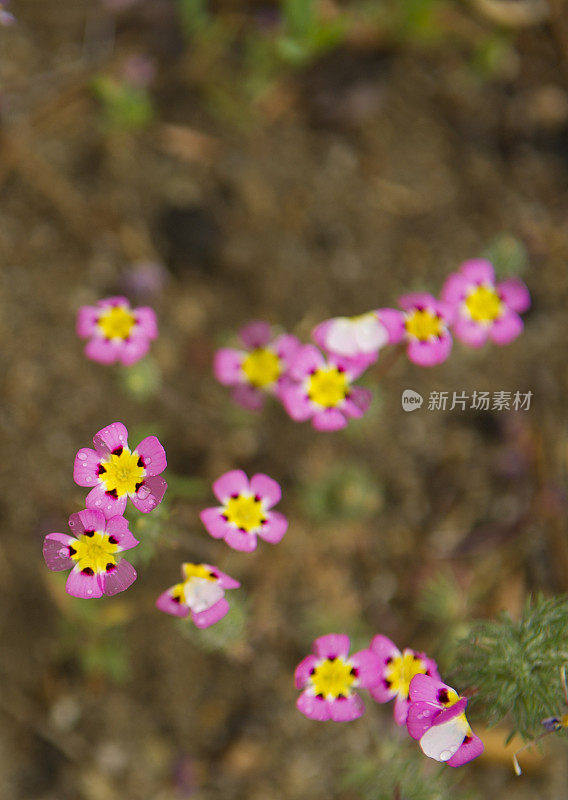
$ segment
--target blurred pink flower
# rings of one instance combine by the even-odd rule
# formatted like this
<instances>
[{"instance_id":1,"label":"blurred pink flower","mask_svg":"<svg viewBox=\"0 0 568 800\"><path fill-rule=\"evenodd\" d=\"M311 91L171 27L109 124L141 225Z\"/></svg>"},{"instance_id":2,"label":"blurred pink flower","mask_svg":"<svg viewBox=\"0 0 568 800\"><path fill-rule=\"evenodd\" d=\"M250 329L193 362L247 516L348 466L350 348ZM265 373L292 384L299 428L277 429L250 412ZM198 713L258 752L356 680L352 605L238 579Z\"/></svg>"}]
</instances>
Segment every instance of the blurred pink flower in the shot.
<instances>
[{"instance_id":1,"label":"blurred pink flower","mask_svg":"<svg viewBox=\"0 0 568 800\"><path fill-rule=\"evenodd\" d=\"M89 339L85 349L87 357L104 365L119 362L127 366L134 364L146 355L150 346L150 341L156 339L158 334L155 311L149 307L131 308L128 300L124 297L111 297L98 302L96 306L83 306L78 310L76 330L79 337Z\"/></svg>"},{"instance_id":2,"label":"blurred pink flower","mask_svg":"<svg viewBox=\"0 0 568 800\"><path fill-rule=\"evenodd\" d=\"M222 348L215 353L214 364L214 375L220 383L233 387L232 396L234 400L249 410L259 411L262 406L265 394L272 394L278 397L288 383L289 364L301 346L300 342L292 334L282 334L273 338L271 327L267 322L253 321L240 330L240 337L246 349Z\"/></svg>"},{"instance_id":3,"label":"blurred pink flower","mask_svg":"<svg viewBox=\"0 0 568 800\"><path fill-rule=\"evenodd\" d=\"M324 351L346 359L353 358L368 362L367 366L377 361L380 349L397 339L400 326L400 312L392 309L385 308L352 317L337 317L326 320L318 325L312 332L312 338Z\"/></svg>"},{"instance_id":4,"label":"blurred pink flower","mask_svg":"<svg viewBox=\"0 0 568 800\"><path fill-rule=\"evenodd\" d=\"M371 695L378 703L385 703L395 698L394 711L394 717L397 725L405 725L409 706L409 686L414 675L422 673L440 679L435 661L429 658L423 653L419 653L411 649L407 648L401 653L393 642L384 635L376 635L371 642L370 649L380 658L380 682L369 690Z\"/></svg>"},{"instance_id":5,"label":"blurred pink flower","mask_svg":"<svg viewBox=\"0 0 568 800\"><path fill-rule=\"evenodd\" d=\"M176 584L161 594L156 603L158 609L174 616L187 617L191 613L192 621L200 628L206 628L214 624L224 617L229 612L229 604L224 596L226 590L240 587L240 583L213 566L203 564L183 563L182 568L183 582Z\"/></svg>"},{"instance_id":6,"label":"blurred pink flower","mask_svg":"<svg viewBox=\"0 0 568 800\"><path fill-rule=\"evenodd\" d=\"M312 345L304 345L291 365L289 376L294 382L283 388L281 398L285 409L294 420L299 422L311 419L314 427L321 431L332 431L346 427L349 417L359 418L365 413L369 406L371 399L370 391L360 387L352 386L352 381L361 375L367 367L365 359L347 359L331 355L327 361L318 349Z\"/></svg>"},{"instance_id":7,"label":"blurred pink flower","mask_svg":"<svg viewBox=\"0 0 568 800\"><path fill-rule=\"evenodd\" d=\"M448 305L438 300L428 293L410 293L399 298L399 304L404 312L399 314L398 330L394 331L392 341L407 341L407 357L418 366L428 367L436 365L446 360L450 353L452 346L452 338L449 332L449 326L453 318L453 309Z\"/></svg>"},{"instance_id":8,"label":"blurred pink flower","mask_svg":"<svg viewBox=\"0 0 568 800\"><path fill-rule=\"evenodd\" d=\"M250 481L242 470L235 470L224 474L213 483L213 490L222 505L217 507L207 508L200 513L200 517L211 536L224 539L229 546L240 551L251 552L257 548L257 536L273 544L278 543L286 532L289 523L283 514L270 510L281 500L281 489L279 484L267 475L255 474Z\"/></svg>"},{"instance_id":9,"label":"blurred pink flower","mask_svg":"<svg viewBox=\"0 0 568 800\"><path fill-rule=\"evenodd\" d=\"M363 650L349 656L350 642L348 636L341 634L331 634L317 638L313 644L313 654L307 656L297 667L295 673L295 688L304 690L296 702L297 707L305 716L315 720L351 721L361 716L366 708L354 688L370 688L380 680L379 673L381 666L378 656L369 649Z\"/></svg>"},{"instance_id":10,"label":"blurred pink flower","mask_svg":"<svg viewBox=\"0 0 568 800\"><path fill-rule=\"evenodd\" d=\"M166 481L158 475L167 467L166 453L156 436L147 436L132 452L128 446L128 432L123 423L115 422L100 430L93 439L95 449L83 448L76 455L74 465L74 480L79 486L92 487L86 499L86 504L88 508L102 511L107 518L123 514L129 497L136 508L145 513L152 511L162 500L167 487Z\"/></svg>"},{"instance_id":11,"label":"blurred pink flower","mask_svg":"<svg viewBox=\"0 0 568 800\"><path fill-rule=\"evenodd\" d=\"M43 548L44 557L47 565L51 570L60 571L71 568L65 589L70 595L81 598L100 598L103 594L113 595L125 590L133 583L137 576L136 569L129 563L117 555L136 546L138 542L129 530L127 520L119 514L107 520L101 511L89 509L70 515L69 526L73 535L58 533L50 533L45 538Z\"/></svg>"},{"instance_id":12,"label":"blurred pink flower","mask_svg":"<svg viewBox=\"0 0 568 800\"><path fill-rule=\"evenodd\" d=\"M518 337L523 330L523 323L519 315L530 307L531 301L529 292L523 281L517 278L512 278L496 283L493 265L489 261L482 259L475 259L464 262L461 266L459 272L451 274L444 284L441 295L443 300L454 309L455 319L451 329L458 339L473 347L480 347L489 339L499 345L506 345Z\"/></svg>"},{"instance_id":13,"label":"blurred pink flower","mask_svg":"<svg viewBox=\"0 0 568 800\"><path fill-rule=\"evenodd\" d=\"M460 697L456 691L439 680L424 674L417 674L411 681L409 690L410 704L407 720L407 727L411 737L418 740L425 755L438 761L447 763L454 768L460 766L479 756L484 750L482 741L472 732L464 712L468 702L465 697Z\"/></svg>"}]
</instances>

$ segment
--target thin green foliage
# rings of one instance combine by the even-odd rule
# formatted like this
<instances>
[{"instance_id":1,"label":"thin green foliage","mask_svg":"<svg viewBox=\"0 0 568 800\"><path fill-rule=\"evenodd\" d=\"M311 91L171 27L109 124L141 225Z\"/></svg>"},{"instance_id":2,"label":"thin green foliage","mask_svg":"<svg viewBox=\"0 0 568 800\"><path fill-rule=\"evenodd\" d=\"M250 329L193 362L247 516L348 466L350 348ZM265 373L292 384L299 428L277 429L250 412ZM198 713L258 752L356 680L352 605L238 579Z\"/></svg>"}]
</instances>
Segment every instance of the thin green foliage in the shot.
<instances>
[{"instance_id":1,"label":"thin green foliage","mask_svg":"<svg viewBox=\"0 0 568 800\"><path fill-rule=\"evenodd\" d=\"M512 728L510 738L517 732L528 740L542 731L541 721L544 717L557 715L563 707L564 701L559 669L568 663L568 597L546 598L540 595L528 601L519 621L514 621L504 612L497 621L480 621L473 623L470 634L458 649L458 658L455 666L456 680L460 686L469 686L476 692L471 702L482 707L490 724L495 724L509 714Z\"/></svg>"}]
</instances>

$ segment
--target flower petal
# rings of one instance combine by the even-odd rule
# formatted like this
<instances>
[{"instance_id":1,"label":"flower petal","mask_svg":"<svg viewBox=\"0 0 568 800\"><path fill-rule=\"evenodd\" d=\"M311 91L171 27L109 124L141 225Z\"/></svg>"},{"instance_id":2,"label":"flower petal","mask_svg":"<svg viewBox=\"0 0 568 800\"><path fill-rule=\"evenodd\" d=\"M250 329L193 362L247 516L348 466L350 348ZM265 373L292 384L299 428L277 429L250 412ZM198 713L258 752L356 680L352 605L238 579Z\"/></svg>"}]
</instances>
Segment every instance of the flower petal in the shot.
<instances>
[{"instance_id":1,"label":"flower petal","mask_svg":"<svg viewBox=\"0 0 568 800\"><path fill-rule=\"evenodd\" d=\"M80 486L87 486L91 487L99 482L98 468L101 461L101 456L94 450L90 448L81 448L76 455L74 463L73 474L74 481Z\"/></svg>"},{"instance_id":2,"label":"flower petal","mask_svg":"<svg viewBox=\"0 0 568 800\"><path fill-rule=\"evenodd\" d=\"M295 384L284 388L279 393L282 403L286 411L293 420L297 422L303 422L309 419L313 414L313 407L311 402L306 394L305 390L301 385Z\"/></svg>"},{"instance_id":3,"label":"flower petal","mask_svg":"<svg viewBox=\"0 0 568 800\"><path fill-rule=\"evenodd\" d=\"M43 545L43 553L46 564L49 569L53 571L61 571L73 567L74 563L69 554L69 548L75 540L69 535L58 533L51 533L45 537Z\"/></svg>"},{"instance_id":4,"label":"flower petal","mask_svg":"<svg viewBox=\"0 0 568 800\"><path fill-rule=\"evenodd\" d=\"M281 334L271 343L271 348L284 363L287 366L295 357L302 345L300 341L293 334Z\"/></svg>"},{"instance_id":5,"label":"flower petal","mask_svg":"<svg viewBox=\"0 0 568 800\"><path fill-rule=\"evenodd\" d=\"M270 323L263 321L252 321L243 327L239 333L241 340L247 348L254 349L263 347L270 341L272 333Z\"/></svg>"},{"instance_id":6,"label":"flower petal","mask_svg":"<svg viewBox=\"0 0 568 800\"><path fill-rule=\"evenodd\" d=\"M481 347L487 341L489 333L489 328L463 316L458 316L455 321L452 327L452 332L459 340L472 347Z\"/></svg>"},{"instance_id":7,"label":"flower petal","mask_svg":"<svg viewBox=\"0 0 568 800\"><path fill-rule=\"evenodd\" d=\"M183 603L180 602L173 599L171 592L174 587L171 588L162 593L157 599L155 604L158 609L169 614L180 617L186 617L189 615L190 611L189 607Z\"/></svg>"},{"instance_id":8,"label":"flower petal","mask_svg":"<svg viewBox=\"0 0 568 800\"><path fill-rule=\"evenodd\" d=\"M248 478L242 470L232 470L219 477L213 484L213 491L216 497L224 504L230 499L232 495L237 495L250 490Z\"/></svg>"},{"instance_id":9,"label":"flower petal","mask_svg":"<svg viewBox=\"0 0 568 800\"><path fill-rule=\"evenodd\" d=\"M91 490L87 496L85 502L88 509L101 511L107 519L117 516L123 515L127 502L127 495L116 498L112 495L107 493L103 484L100 484Z\"/></svg>"},{"instance_id":10,"label":"flower petal","mask_svg":"<svg viewBox=\"0 0 568 800\"><path fill-rule=\"evenodd\" d=\"M153 340L157 338L158 332L156 313L152 307L144 306L132 310L136 320L136 324L133 336Z\"/></svg>"},{"instance_id":11,"label":"flower petal","mask_svg":"<svg viewBox=\"0 0 568 800\"><path fill-rule=\"evenodd\" d=\"M103 595L102 583L100 574L96 573L88 575L83 573L77 564L71 571L66 582L66 592L72 596L85 599L98 598Z\"/></svg>"},{"instance_id":12,"label":"flower petal","mask_svg":"<svg viewBox=\"0 0 568 800\"><path fill-rule=\"evenodd\" d=\"M342 429L347 426L347 420L343 413L338 408L328 408L324 410L316 412L312 418L312 424L315 429L321 431L334 431Z\"/></svg>"},{"instance_id":13,"label":"flower petal","mask_svg":"<svg viewBox=\"0 0 568 800\"><path fill-rule=\"evenodd\" d=\"M120 447L128 447L128 431L122 422L115 422L98 431L93 440L96 452L100 455L106 457L114 450Z\"/></svg>"},{"instance_id":14,"label":"flower petal","mask_svg":"<svg viewBox=\"0 0 568 800\"><path fill-rule=\"evenodd\" d=\"M357 669L357 685L365 688L369 688L380 683L383 678L382 674L383 664L378 655L369 648L356 653L349 658L350 663Z\"/></svg>"},{"instance_id":15,"label":"flower petal","mask_svg":"<svg viewBox=\"0 0 568 800\"><path fill-rule=\"evenodd\" d=\"M267 516L267 520L258 532L258 536L270 543L275 544L281 541L288 528L288 520L284 515L278 512L270 512Z\"/></svg>"},{"instance_id":16,"label":"flower petal","mask_svg":"<svg viewBox=\"0 0 568 800\"><path fill-rule=\"evenodd\" d=\"M528 289L524 282L517 278L511 278L500 282L497 286L498 293L510 309L519 313L527 311L531 304L531 297Z\"/></svg>"},{"instance_id":17,"label":"flower petal","mask_svg":"<svg viewBox=\"0 0 568 800\"><path fill-rule=\"evenodd\" d=\"M495 279L495 274L493 266L491 262L485 259L472 259L466 261L461 264L460 269L461 274L470 282L477 284L489 284L494 285Z\"/></svg>"},{"instance_id":18,"label":"flower petal","mask_svg":"<svg viewBox=\"0 0 568 800\"><path fill-rule=\"evenodd\" d=\"M465 276L459 273L454 273L449 275L444 284L441 293L442 300L449 305L454 306L459 306L463 301L467 294L468 288L470 284Z\"/></svg>"},{"instance_id":19,"label":"flower petal","mask_svg":"<svg viewBox=\"0 0 568 800\"><path fill-rule=\"evenodd\" d=\"M130 495L132 502L137 509L144 513L150 513L156 506L160 504L167 488L167 483L161 476L152 476L143 479L142 484L135 494Z\"/></svg>"},{"instance_id":20,"label":"flower petal","mask_svg":"<svg viewBox=\"0 0 568 800\"><path fill-rule=\"evenodd\" d=\"M464 713L468 703L467 697L460 697L458 701L449 706L442 709L435 717L433 721L433 725L440 725L450 721Z\"/></svg>"},{"instance_id":21,"label":"flower petal","mask_svg":"<svg viewBox=\"0 0 568 800\"><path fill-rule=\"evenodd\" d=\"M465 740L454 755L445 763L452 767L458 767L472 760L482 754L484 750L484 746L483 743L479 737L472 733L471 732L469 741Z\"/></svg>"},{"instance_id":22,"label":"flower petal","mask_svg":"<svg viewBox=\"0 0 568 800\"><path fill-rule=\"evenodd\" d=\"M138 540L134 537L129 528L128 520L122 516L115 516L107 520L106 527L106 532L109 537L111 536L117 541L117 553L131 549L139 544Z\"/></svg>"},{"instance_id":23,"label":"flower petal","mask_svg":"<svg viewBox=\"0 0 568 800\"><path fill-rule=\"evenodd\" d=\"M376 309L375 313L381 323L385 328L388 334L390 344L394 344L400 342L404 336L405 331L404 316L401 312L395 309L387 308Z\"/></svg>"},{"instance_id":24,"label":"flower petal","mask_svg":"<svg viewBox=\"0 0 568 800\"><path fill-rule=\"evenodd\" d=\"M240 383L242 380L241 368L245 355L243 351L237 350L230 348L222 348L215 351L213 366L214 375L219 382L224 385L234 385Z\"/></svg>"},{"instance_id":25,"label":"flower petal","mask_svg":"<svg viewBox=\"0 0 568 800\"><path fill-rule=\"evenodd\" d=\"M410 360L418 366L427 367L431 367L439 364L446 360L450 353L452 348L452 336L448 333L446 333L439 338L427 341L421 341L414 339L409 342L407 353Z\"/></svg>"},{"instance_id":26,"label":"flower petal","mask_svg":"<svg viewBox=\"0 0 568 800\"><path fill-rule=\"evenodd\" d=\"M315 346L309 344L301 347L293 361L290 368L290 375L296 380L301 381L313 371L325 365L325 361L324 357L321 353Z\"/></svg>"},{"instance_id":27,"label":"flower petal","mask_svg":"<svg viewBox=\"0 0 568 800\"><path fill-rule=\"evenodd\" d=\"M312 671L315 667L318 660L315 655L310 654L301 661L296 668L294 676L295 689L303 689L309 681Z\"/></svg>"},{"instance_id":28,"label":"flower petal","mask_svg":"<svg viewBox=\"0 0 568 800\"><path fill-rule=\"evenodd\" d=\"M76 325L76 329L77 335L81 338L87 338L95 333L97 323L101 310L94 306L83 306L78 309Z\"/></svg>"},{"instance_id":29,"label":"flower petal","mask_svg":"<svg viewBox=\"0 0 568 800\"><path fill-rule=\"evenodd\" d=\"M139 361L147 354L150 348L150 339L134 337L132 337L119 343L118 360L125 366L130 366Z\"/></svg>"},{"instance_id":30,"label":"flower petal","mask_svg":"<svg viewBox=\"0 0 568 800\"><path fill-rule=\"evenodd\" d=\"M409 735L414 739L420 739L424 734L428 730L432 727L434 718L439 712L439 706L431 702L423 701L412 701L408 709L406 722Z\"/></svg>"},{"instance_id":31,"label":"flower petal","mask_svg":"<svg viewBox=\"0 0 568 800\"><path fill-rule=\"evenodd\" d=\"M262 473L257 473L251 478L250 485L250 489L252 493L260 497L264 502L265 508L270 508L278 503L281 498L281 489L280 485L277 481Z\"/></svg>"},{"instance_id":32,"label":"flower petal","mask_svg":"<svg viewBox=\"0 0 568 800\"><path fill-rule=\"evenodd\" d=\"M218 569L216 566L212 565L205 564L204 566L210 570L216 577L221 588L226 589L235 589L240 587L240 582Z\"/></svg>"},{"instance_id":33,"label":"flower petal","mask_svg":"<svg viewBox=\"0 0 568 800\"><path fill-rule=\"evenodd\" d=\"M439 709L441 706L438 697L439 690L447 690L452 688L442 682L419 672L412 678L409 689L409 696L412 703L419 701L426 701L437 704Z\"/></svg>"},{"instance_id":34,"label":"flower petal","mask_svg":"<svg viewBox=\"0 0 568 800\"><path fill-rule=\"evenodd\" d=\"M354 418L361 418L368 409L372 400L372 393L370 390L356 386L352 386L343 406L343 411L350 416Z\"/></svg>"},{"instance_id":35,"label":"flower petal","mask_svg":"<svg viewBox=\"0 0 568 800\"><path fill-rule=\"evenodd\" d=\"M439 726L434 726L428 729L422 736L419 741L422 751L429 757L441 762L447 762L457 751L463 742L469 727L467 722L463 716L457 717Z\"/></svg>"},{"instance_id":36,"label":"flower petal","mask_svg":"<svg viewBox=\"0 0 568 800\"><path fill-rule=\"evenodd\" d=\"M167 466L167 460L164 448L156 436L148 436L142 440L134 451L143 459L146 475L151 476L159 475Z\"/></svg>"},{"instance_id":37,"label":"flower petal","mask_svg":"<svg viewBox=\"0 0 568 800\"><path fill-rule=\"evenodd\" d=\"M238 404L250 411L257 412L261 410L264 404L265 394L258 388L249 384L240 384L233 387L231 394L232 399Z\"/></svg>"},{"instance_id":38,"label":"flower petal","mask_svg":"<svg viewBox=\"0 0 568 800\"><path fill-rule=\"evenodd\" d=\"M191 612L192 619L196 626L201 629L209 627L217 622L225 616L229 612L230 608L228 601L224 598L223 598L209 608L200 612Z\"/></svg>"},{"instance_id":39,"label":"flower petal","mask_svg":"<svg viewBox=\"0 0 568 800\"><path fill-rule=\"evenodd\" d=\"M84 351L86 356L90 359L96 362L107 365L113 364L119 359L121 343L113 340L108 340L97 335L88 341Z\"/></svg>"},{"instance_id":40,"label":"flower petal","mask_svg":"<svg viewBox=\"0 0 568 800\"><path fill-rule=\"evenodd\" d=\"M398 695L395 700L393 713L396 724L402 726L406 724L410 705L409 699Z\"/></svg>"},{"instance_id":41,"label":"flower petal","mask_svg":"<svg viewBox=\"0 0 568 800\"><path fill-rule=\"evenodd\" d=\"M201 511L199 516L208 532L212 537L219 539L223 539L231 527L222 515L222 509L211 507Z\"/></svg>"},{"instance_id":42,"label":"flower petal","mask_svg":"<svg viewBox=\"0 0 568 800\"><path fill-rule=\"evenodd\" d=\"M305 690L298 698L296 702L296 706L301 713L311 719L319 721L325 721L330 719L331 713L330 704L323 698L313 695L309 690Z\"/></svg>"},{"instance_id":43,"label":"flower petal","mask_svg":"<svg viewBox=\"0 0 568 800\"><path fill-rule=\"evenodd\" d=\"M243 552L251 552L255 550L257 546L257 538L256 534L244 532L231 526L230 525L225 537L225 542L234 549Z\"/></svg>"},{"instance_id":44,"label":"flower petal","mask_svg":"<svg viewBox=\"0 0 568 800\"><path fill-rule=\"evenodd\" d=\"M364 704L358 694L353 693L346 698L339 698L329 701L331 719L336 722L351 721L358 718L364 714L365 710Z\"/></svg>"},{"instance_id":45,"label":"flower petal","mask_svg":"<svg viewBox=\"0 0 568 800\"><path fill-rule=\"evenodd\" d=\"M344 634L328 634L316 639L313 644L313 651L315 655L321 658L332 658L340 656L347 657L350 645L349 637Z\"/></svg>"},{"instance_id":46,"label":"flower petal","mask_svg":"<svg viewBox=\"0 0 568 800\"><path fill-rule=\"evenodd\" d=\"M135 569L128 561L121 559L113 568L109 570L102 576L104 588L104 593L109 596L112 596L127 589L136 580L137 574Z\"/></svg>"},{"instance_id":47,"label":"flower petal","mask_svg":"<svg viewBox=\"0 0 568 800\"><path fill-rule=\"evenodd\" d=\"M509 311L495 321L489 332L489 336L495 344L503 346L509 344L521 334L524 327L523 322L519 315L514 311Z\"/></svg>"},{"instance_id":48,"label":"flower petal","mask_svg":"<svg viewBox=\"0 0 568 800\"><path fill-rule=\"evenodd\" d=\"M79 524L75 523L74 518L78 516L83 531L88 531L92 530L104 533L106 526L106 519L103 513L99 510L87 508L71 516L69 522L70 527L76 535L76 532L79 528Z\"/></svg>"},{"instance_id":49,"label":"flower petal","mask_svg":"<svg viewBox=\"0 0 568 800\"><path fill-rule=\"evenodd\" d=\"M417 308L427 308L436 311L438 304L438 302L434 296L428 293L422 292L413 292L401 296L398 301L400 306L406 311L410 311Z\"/></svg>"}]
</instances>

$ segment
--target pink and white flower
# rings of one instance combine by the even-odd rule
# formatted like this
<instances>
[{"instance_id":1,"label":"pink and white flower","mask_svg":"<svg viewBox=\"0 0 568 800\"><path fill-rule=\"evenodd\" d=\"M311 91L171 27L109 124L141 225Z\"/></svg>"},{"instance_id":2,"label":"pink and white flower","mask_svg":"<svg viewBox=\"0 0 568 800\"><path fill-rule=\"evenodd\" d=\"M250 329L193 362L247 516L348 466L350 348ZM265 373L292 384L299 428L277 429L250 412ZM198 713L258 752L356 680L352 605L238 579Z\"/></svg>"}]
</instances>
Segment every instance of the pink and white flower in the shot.
<instances>
[{"instance_id":1,"label":"pink and white flower","mask_svg":"<svg viewBox=\"0 0 568 800\"><path fill-rule=\"evenodd\" d=\"M506 345L518 337L523 330L523 323L519 314L526 311L530 306L531 301L529 292L523 281L517 278L512 278L496 283L493 265L486 259L475 259L464 262L461 266L459 272L451 274L447 279L442 290L442 299L453 308L456 316L451 329L458 339L473 347L481 347L489 338L497 345Z\"/></svg>"},{"instance_id":2,"label":"pink and white flower","mask_svg":"<svg viewBox=\"0 0 568 800\"><path fill-rule=\"evenodd\" d=\"M200 517L210 535L215 538L224 539L229 546L240 551L251 552L257 548L257 536L273 544L277 543L283 538L288 526L287 518L282 514L271 509L281 500L281 488L277 481L262 473L256 474L250 480L242 470L233 470L223 475L214 482L213 491L222 505L205 509L200 513Z\"/></svg>"},{"instance_id":3,"label":"pink and white flower","mask_svg":"<svg viewBox=\"0 0 568 800\"><path fill-rule=\"evenodd\" d=\"M107 518L123 514L129 497L136 508L145 513L152 511L162 500L167 487L166 481L158 475L167 467L166 453L156 436L147 436L132 452L128 446L128 431L122 422L115 422L100 430L94 437L94 450L90 448L82 448L76 455L74 465L74 480L79 486L92 487L86 499L87 508L102 511Z\"/></svg>"},{"instance_id":4,"label":"pink and white flower","mask_svg":"<svg viewBox=\"0 0 568 800\"><path fill-rule=\"evenodd\" d=\"M156 315L153 309L148 307L131 308L128 299L118 296L101 300L94 306L83 306L78 310L76 330L79 337L89 339L84 350L87 357L102 364L111 364L119 362L127 366L134 364L147 354L151 341L157 338L158 333Z\"/></svg>"},{"instance_id":5,"label":"pink and white flower","mask_svg":"<svg viewBox=\"0 0 568 800\"><path fill-rule=\"evenodd\" d=\"M394 316L390 319L391 327L391 342L406 341L408 358L419 366L428 367L436 365L446 360L450 353L452 346L452 338L449 331L449 327L453 319L454 312L452 307L427 293L413 293L402 296L398 301L404 312L398 312L398 326Z\"/></svg>"},{"instance_id":6,"label":"pink and white flower","mask_svg":"<svg viewBox=\"0 0 568 800\"><path fill-rule=\"evenodd\" d=\"M320 351L313 345L305 345L300 350L290 369L290 377L296 382L283 389L281 397L284 407L293 420L300 422L311 419L314 427L321 431L333 431L346 427L349 417L358 418L363 416L370 404L372 395L369 390L352 385L352 382L364 372L367 366L365 359L345 359L331 354L327 361Z\"/></svg>"},{"instance_id":7,"label":"pink and white flower","mask_svg":"<svg viewBox=\"0 0 568 800\"><path fill-rule=\"evenodd\" d=\"M436 662L423 654L408 648L401 653L393 642L384 635L377 635L371 641L370 648L378 657L380 661L380 682L369 690L371 695L378 703L385 703L395 698L394 711L394 718L396 723L401 726L406 723L408 711L410 705L409 694L409 685L416 674L426 674L440 681Z\"/></svg>"},{"instance_id":8,"label":"pink and white flower","mask_svg":"<svg viewBox=\"0 0 568 800\"><path fill-rule=\"evenodd\" d=\"M365 707L360 697L354 690L358 688L370 688L379 681L380 660L372 650L366 649L349 656L350 641L348 636L341 634L330 634L316 639L313 644L313 653L302 660L295 670L295 687L304 690L296 702L297 708L306 716L315 720L351 721L359 717L364 713Z\"/></svg>"},{"instance_id":9,"label":"pink and white flower","mask_svg":"<svg viewBox=\"0 0 568 800\"><path fill-rule=\"evenodd\" d=\"M71 570L66 583L66 590L70 595L81 598L100 598L103 594L113 595L125 590L133 583L137 576L135 569L129 562L121 558L119 554L136 546L138 542L129 530L127 520L121 516L114 516L107 520L100 510L86 509L72 515L69 520L69 526L73 534L51 533L44 538L43 553L47 566L54 571Z\"/></svg>"},{"instance_id":10,"label":"pink and white flower","mask_svg":"<svg viewBox=\"0 0 568 800\"><path fill-rule=\"evenodd\" d=\"M312 338L324 351L346 359L359 359L366 362L366 367L378 360L379 350L396 339L400 326L399 317L401 312L386 308L372 311L362 315L350 317L337 317L326 320L318 325L312 332Z\"/></svg>"},{"instance_id":11,"label":"pink and white flower","mask_svg":"<svg viewBox=\"0 0 568 800\"><path fill-rule=\"evenodd\" d=\"M301 345L298 339L290 334L284 334L274 337L271 327L267 322L253 321L241 329L240 336L245 349L223 348L216 351L214 359L214 375L222 385L232 386L232 396L234 400L249 410L258 411L262 407L266 393L278 396L287 382L289 365Z\"/></svg>"},{"instance_id":12,"label":"pink and white flower","mask_svg":"<svg viewBox=\"0 0 568 800\"><path fill-rule=\"evenodd\" d=\"M198 628L206 628L214 624L224 617L229 611L229 604L224 595L225 590L239 588L240 583L224 573L214 566L203 564L183 563L182 568L183 581L173 586L160 595L156 603L158 609L174 616L183 617L191 616L193 621Z\"/></svg>"},{"instance_id":13,"label":"pink and white flower","mask_svg":"<svg viewBox=\"0 0 568 800\"><path fill-rule=\"evenodd\" d=\"M424 674L417 674L411 681L409 690L410 704L407 720L407 727L411 737L418 740L422 751L429 757L454 767L460 766L479 756L484 750L483 743L472 731L465 715L465 709L467 705L467 698L459 696L456 691L439 680Z\"/></svg>"}]
</instances>

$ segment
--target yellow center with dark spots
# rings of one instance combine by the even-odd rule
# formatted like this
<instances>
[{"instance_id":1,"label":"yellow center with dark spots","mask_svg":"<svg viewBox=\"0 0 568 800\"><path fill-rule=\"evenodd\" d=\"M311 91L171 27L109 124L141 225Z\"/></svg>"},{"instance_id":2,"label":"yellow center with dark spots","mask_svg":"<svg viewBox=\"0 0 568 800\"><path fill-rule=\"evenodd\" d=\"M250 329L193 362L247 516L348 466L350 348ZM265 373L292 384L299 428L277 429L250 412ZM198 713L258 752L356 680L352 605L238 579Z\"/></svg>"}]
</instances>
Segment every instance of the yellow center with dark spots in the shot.
<instances>
[{"instance_id":1,"label":"yellow center with dark spots","mask_svg":"<svg viewBox=\"0 0 568 800\"><path fill-rule=\"evenodd\" d=\"M240 496L228 500L224 508L224 515L228 522L235 524L237 528L249 532L260 527L266 520L265 512L261 501L252 496Z\"/></svg>"},{"instance_id":2,"label":"yellow center with dark spots","mask_svg":"<svg viewBox=\"0 0 568 800\"><path fill-rule=\"evenodd\" d=\"M349 392L349 382L346 374L335 366L331 366L318 369L309 377L307 389L308 396L311 401L325 408L331 408L335 407L344 401Z\"/></svg>"},{"instance_id":3,"label":"yellow center with dark spots","mask_svg":"<svg viewBox=\"0 0 568 800\"><path fill-rule=\"evenodd\" d=\"M311 676L311 680L314 691L316 695L321 695L327 698L348 697L351 691L351 688L356 679L356 675L351 665L346 663L342 658L338 657L334 659L327 659L316 666Z\"/></svg>"},{"instance_id":4,"label":"yellow center with dark spots","mask_svg":"<svg viewBox=\"0 0 568 800\"><path fill-rule=\"evenodd\" d=\"M71 545L70 556L78 565L81 570L89 570L95 573L105 572L110 567L114 566L116 563L114 556L119 544L111 542L108 535L104 533L96 531L90 531L83 534Z\"/></svg>"},{"instance_id":5,"label":"yellow center with dark spots","mask_svg":"<svg viewBox=\"0 0 568 800\"><path fill-rule=\"evenodd\" d=\"M130 311L122 306L113 306L101 315L98 320L98 324L105 338L110 339L120 339L124 340L129 337L136 322L135 318Z\"/></svg>"},{"instance_id":6,"label":"yellow center with dark spots","mask_svg":"<svg viewBox=\"0 0 568 800\"><path fill-rule=\"evenodd\" d=\"M242 364L242 369L249 383L258 388L264 388L276 382L280 376L281 372L281 367L280 360L274 352L265 348L257 348L248 354L245 358Z\"/></svg>"},{"instance_id":7,"label":"yellow center with dark spots","mask_svg":"<svg viewBox=\"0 0 568 800\"><path fill-rule=\"evenodd\" d=\"M386 679L389 683L392 690L397 692L401 698L407 698L409 693L409 686L412 679L416 674L426 674L427 666L411 649L406 649L401 655L393 657L386 671Z\"/></svg>"},{"instance_id":8,"label":"yellow center with dark spots","mask_svg":"<svg viewBox=\"0 0 568 800\"><path fill-rule=\"evenodd\" d=\"M205 565L186 562L182 566L183 575L186 582L194 578L201 578L212 581L217 579ZM182 586L184 584L178 584Z\"/></svg>"},{"instance_id":9,"label":"yellow center with dark spots","mask_svg":"<svg viewBox=\"0 0 568 800\"><path fill-rule=\"evenodd\" d=\"M144 467L141 465L139 457L136 453L131 453L128 448L122 448L121 452L111 454L109 460L101 462L99 469L99 474L101 479L105 486L105 491L116 491L117 496L121 496L128 493L132 494L136 492L136 486L141 482L145 472Z\"/></svg>"},{"instance_id":10,"label":"yellow center with dark spots","mask_svg":"<svg viewBox=\"0 0 568 800\"><path fill-rule=\"evenodd\" d=\"M416 309L408 313L405 322L406 331L408 335L421 341L425 341L442 336L444 332L445 326L442 318L429 310L425 309Z\"/></svg>"},{"instance_id":11,"label":"yellow center with dark spots","mask_svg":"<svg viewBox=\"0 0 568 800\"><path fill-rule=\"evenodd\" d=\"M487 323L492 322L502 315L504 309L503 304L497 292L493 287L481 285L477 287L470 292L465 300L465 307L469 315L474 322Z\"/></svg>"}]
</instances>

